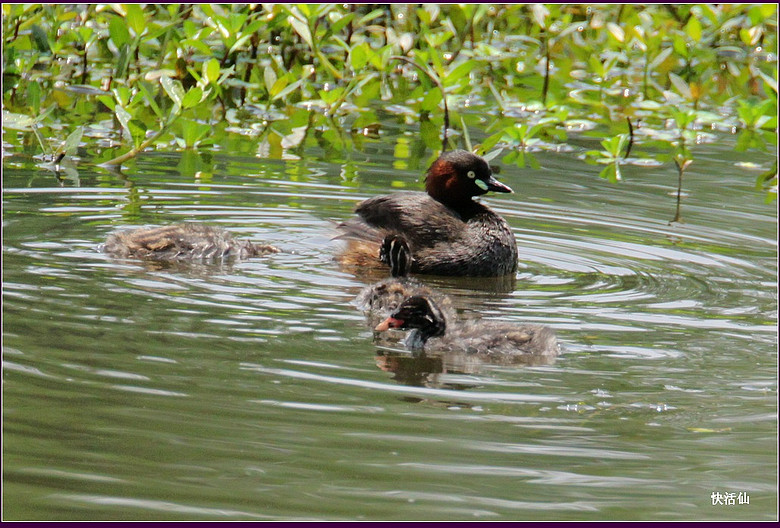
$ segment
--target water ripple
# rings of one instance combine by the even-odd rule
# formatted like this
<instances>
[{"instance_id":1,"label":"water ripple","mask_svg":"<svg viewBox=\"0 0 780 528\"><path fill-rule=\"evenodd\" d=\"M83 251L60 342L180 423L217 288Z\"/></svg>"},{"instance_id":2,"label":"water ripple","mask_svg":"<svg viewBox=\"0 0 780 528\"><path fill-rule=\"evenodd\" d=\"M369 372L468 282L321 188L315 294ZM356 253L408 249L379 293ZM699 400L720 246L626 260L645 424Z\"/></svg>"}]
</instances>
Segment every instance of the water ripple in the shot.
<instances>
[{"instance_id":1,"label":"water ripple","mask_svg":"<svg viewBox=\"0 0 780 528\"><path fill-rule=\"evenodd\" d=\"M335 377L285 369L266 368L260 365L249 363L241 363L240 369L271 375L329 383L333 383L348 386L355 386L370 390L379 390L391 393L397 393L432 398L447 399L461 401L481 401L523 403L559 402L563 400L555 396L524 394L476 392L467 392L452 390L420 387L402 386L389 383L379 383L360 379Z\"/></svg>"}]
</instances>

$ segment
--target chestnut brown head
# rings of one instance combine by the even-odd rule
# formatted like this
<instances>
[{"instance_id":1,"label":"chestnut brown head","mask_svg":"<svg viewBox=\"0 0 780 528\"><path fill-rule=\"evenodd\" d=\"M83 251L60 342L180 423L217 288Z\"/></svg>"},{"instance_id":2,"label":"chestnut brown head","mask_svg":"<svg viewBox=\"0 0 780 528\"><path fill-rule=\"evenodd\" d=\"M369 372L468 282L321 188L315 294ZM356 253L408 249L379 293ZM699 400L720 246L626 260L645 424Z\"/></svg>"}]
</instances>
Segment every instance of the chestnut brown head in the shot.
<instances>
[{"instance_id":1,"label":"chestnut brown head","mask_svg":"<svg viewBox=\"0 0 780 528\"><path fill-rule=\"evenodd\" d=\"M427 173L425 181L426 191L431 197L444 204L456 209L468 205L472 198L490 192L512 193L512 189L496 180L486 160L470 152L463 150L455 150L443 153L431 166Z\"/></svg>"}]
</instances>

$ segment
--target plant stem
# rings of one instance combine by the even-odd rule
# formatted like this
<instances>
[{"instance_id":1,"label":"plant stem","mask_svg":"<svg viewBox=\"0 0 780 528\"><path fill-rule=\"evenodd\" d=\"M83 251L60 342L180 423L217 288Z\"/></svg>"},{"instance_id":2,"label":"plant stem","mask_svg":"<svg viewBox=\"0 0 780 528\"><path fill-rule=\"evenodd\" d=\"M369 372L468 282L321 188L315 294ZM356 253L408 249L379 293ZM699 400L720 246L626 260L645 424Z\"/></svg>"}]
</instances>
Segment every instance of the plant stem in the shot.
<instances>
[{"instance_id":1,"label":"plant stem","mask_svg":"<svg viewBox=\"0 0 780 528\"><path fill-rule=\"evenodd\" d=\"M627 159L632 148L634 139L634 132L632 123L630 117L626 116L627 121L629 130L629 141L623 159Z\"/></svg>"},{"instance_id":2,"label":"plant stem","mask_svg":"<svg viewBox=\"0 0 780 528\"><path fill-rule=\"evenodd\" d=\"M546 102L549 85L549 68L550 58L549 41L549 37L544 38L545 56L545 71L543 84L542 95L543 104L546 105Z\"/></svg>"},{"instance_id":3,"label":"plant stem","mask_svg":"<svg viewBox=\"0 0 780 528\"><path fill-rule=\"evenodd\" d=\"M675 159L675 164L678 170L678 184L676 204L676 212L672 222L682 222L681 213L681 193L683 177L684 172L689 162L685 160L682 165Z\"/></svg>"}]
</instances>

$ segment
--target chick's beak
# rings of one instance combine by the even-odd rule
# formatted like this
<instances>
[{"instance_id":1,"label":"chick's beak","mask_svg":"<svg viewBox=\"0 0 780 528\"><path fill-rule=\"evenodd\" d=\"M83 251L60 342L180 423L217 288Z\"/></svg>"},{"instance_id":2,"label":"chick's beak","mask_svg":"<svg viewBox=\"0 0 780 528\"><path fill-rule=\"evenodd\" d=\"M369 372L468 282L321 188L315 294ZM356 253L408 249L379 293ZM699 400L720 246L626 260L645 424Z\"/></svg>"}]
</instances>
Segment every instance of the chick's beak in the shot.
<instances>
[{"instance_id":1,"label":"chick's beak","mask_svg":"<svg viewBox=\"0 0 780 528\"><path fill-rule=\"evenodd\" d=\"M402 320L391 317L389 317L380 323L375 327L375 331L381 332L386 331L391 328L399 328L403 325L404 321Z\"/></svg>"}]
</instances>

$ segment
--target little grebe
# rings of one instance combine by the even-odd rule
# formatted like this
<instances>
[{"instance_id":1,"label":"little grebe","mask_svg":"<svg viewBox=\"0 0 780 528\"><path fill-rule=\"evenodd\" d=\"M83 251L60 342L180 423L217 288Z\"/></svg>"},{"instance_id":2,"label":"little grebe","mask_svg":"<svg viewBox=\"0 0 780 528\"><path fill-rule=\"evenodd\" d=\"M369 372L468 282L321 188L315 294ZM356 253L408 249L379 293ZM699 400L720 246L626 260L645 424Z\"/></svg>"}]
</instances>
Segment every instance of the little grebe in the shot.
<instances>
[{"instance_id":1,"label":"little grebe","mask_svg":"<svg viewBox=\"0 0 780 528\"><path fill-rule=\"evenodd\" d=\"M415 280L407 277L413 259L407 243L402 237L395 235L388 235L383 241L380 251L380 259L389 265L392 278L385 279L363 289L356 299L357 305L365 311L368 318L369 324L372 328L395 310L405 298L414 295L424 295L435 299L438 305L451 317L456 316L448 297L439 294Z\"/></svg>"},{"instance_id":2,"label":"little grebe","mask_svg":"<svg viewBox=\"0 0 780 528\"><path fill-rule=\"evenodd\" d=\"M559 348L556 336L550 328L542 325L521 325L505 322L477 320L455 321L441 310L433 300L423 295L416 295L406 298L389 317L375 327L376 331L385 331L391 328L412 329L405 343L413 352L464 352L493 362L506 363L527 363L538 364L551 362L558 354Z\"/></svg>"},{"instance_id":3,"label":"little grebe","mask_svg":"<svg viewBox=\"0 0 780 528\"><path fill-rule=\"evenodd\" d=\"M504 276L517 270L517 249L514 235L505 220L486 206L472 199L490 191L508 193L513 190L495 179L488 164L483 158L464 150L444 152L428 169L425 181L426 192L402 192L371 198L358 204L355 210L358 216L339 225L345 232L345 237L353 237L363 243L355 242L340 259L344 264L378 265L377 246L387 234L398 234L405 238L414 253L410 271L417 273L456 276Z\"/></svg>"},{"instance_id":4,"label":"little grebe","mask_svg":"<svg viewBox=\"0 0 780 528\"><path fill-rule=\"evenodd\" d=\"M220 228L197 224L184 223L159 227L141 228L109 234L102 250L114 257L121 258L132 257L160 261L205 260L214 260L234 258L240 259L280 252L275 246L256 244L246 240L237 240L228 232Z\"/></svg>"}]
</instances>

